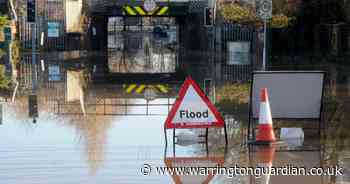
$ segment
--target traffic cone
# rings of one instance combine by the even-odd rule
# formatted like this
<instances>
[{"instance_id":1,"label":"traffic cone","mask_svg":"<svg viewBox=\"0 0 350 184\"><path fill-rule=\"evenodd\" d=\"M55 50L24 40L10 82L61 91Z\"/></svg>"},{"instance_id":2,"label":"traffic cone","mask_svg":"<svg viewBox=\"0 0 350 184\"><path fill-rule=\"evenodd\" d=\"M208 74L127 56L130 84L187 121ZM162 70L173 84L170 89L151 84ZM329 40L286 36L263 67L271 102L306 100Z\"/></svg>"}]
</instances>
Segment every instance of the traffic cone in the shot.
<instances>
[{"instance_id":1,"label":"traffic cone","mask_svg":"<svg viewBox=\"0 0 350 184\"><path fill-rule=\"evenodd\" d=\"M267 147L266 146L262 147L259 147L256 153L257 163L257 167L264 168L264 172L262 172L260 176L256 178L256 183L269 184L270 182L270 175L271 173L269 172L272 166L274 158L275 152L275 147L276 146L272 145Z\"/></svg>"},{"instance_id":2,"label":"traffic cone","mask_svg":"<svg viewBox=\"0 0 350 184\"><path fill-rule=\"evenodd\" d=\"M258 129L258 133L256 137L256 142L258 143L265 144L269 144L276 141L272 123L272 117L269 102L267 88L263 88L261 91L260 102L259 121Z\"/></svg>"}]
</instances>

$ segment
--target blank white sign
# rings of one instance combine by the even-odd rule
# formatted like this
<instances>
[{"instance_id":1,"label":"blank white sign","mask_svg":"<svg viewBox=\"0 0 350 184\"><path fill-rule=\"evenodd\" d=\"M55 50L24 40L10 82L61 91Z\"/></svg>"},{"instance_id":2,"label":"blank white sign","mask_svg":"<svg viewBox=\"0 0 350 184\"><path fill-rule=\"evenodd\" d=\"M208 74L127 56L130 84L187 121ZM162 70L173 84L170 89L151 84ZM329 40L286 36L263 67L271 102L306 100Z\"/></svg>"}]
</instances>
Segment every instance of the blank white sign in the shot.
<instances>
[{"instance_id":1,"label":"blank white sign","mask_svg":"<svg viewBox=\"0 0 350 184\"><path fill-rule=\"evenodd\" d=\"M250 63L250 42L228 42L228 59L227 64L232 65L249 65Z\"/></svg>"},{"instance_id":2,"label":"blank white sign","mask_svg":"<svg viewBox=\"0 0 350 184\"><path fill-rule=\"evenodd\" d=\"M318 119L320 116L320 112L322 100L322 96L324 77L325 73L321 71L278 71L274 72L268 71L270 72L254 72L253 75L252 95L251 97L253 118L259 118L260 90L263 88L267 88L270 102L272 117L275 118L292 118L301 119L305 118Z\"/></svg>"}]
</instances>

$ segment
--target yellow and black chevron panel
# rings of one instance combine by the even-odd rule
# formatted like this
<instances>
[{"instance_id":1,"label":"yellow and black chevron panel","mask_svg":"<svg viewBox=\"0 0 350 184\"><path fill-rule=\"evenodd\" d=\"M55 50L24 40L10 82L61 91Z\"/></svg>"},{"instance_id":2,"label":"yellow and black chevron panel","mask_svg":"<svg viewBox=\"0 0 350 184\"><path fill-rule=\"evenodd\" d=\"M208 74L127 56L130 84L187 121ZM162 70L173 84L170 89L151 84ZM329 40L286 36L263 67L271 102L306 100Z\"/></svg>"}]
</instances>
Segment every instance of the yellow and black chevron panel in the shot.
<instances>
[{"instance_id":1,"label":"yellow and black chevron panel","mask_svg":"<svg viewBox=\"0 0 350 184\"><path fill-rule=\"evenodd\" d=\"M123 13L124 15L133 16L162 16L167 15L169 11L169 7L167 6L159 6L155 8L156 9L150 12L148 12L142 7L144 6L135 6L125 5L123 8Z\"/></svg>"},{"instance_id":2,"label":"yellow and black chevron panel","mask_svg":"<svg viewBox=\"0 0 350 184\"><path fill-rule=\"evenodd\" d=\"M149 85L145 84L124 84L123 87L126 93L128 94L135 93L139 94L143 93L146 88L151 88L156 90L160 93L167 94L169 92L169 88L168 85L160 84Z\"/></svg>"}]
</instances>

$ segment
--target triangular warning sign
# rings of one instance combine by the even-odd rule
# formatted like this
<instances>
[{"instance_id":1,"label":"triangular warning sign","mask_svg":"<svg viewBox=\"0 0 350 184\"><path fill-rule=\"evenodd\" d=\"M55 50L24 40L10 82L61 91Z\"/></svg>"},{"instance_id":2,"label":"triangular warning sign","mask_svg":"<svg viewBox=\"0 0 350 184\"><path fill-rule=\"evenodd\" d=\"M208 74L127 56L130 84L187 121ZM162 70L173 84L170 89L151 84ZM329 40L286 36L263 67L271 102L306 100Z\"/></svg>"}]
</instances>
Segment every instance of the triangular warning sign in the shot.
<instances>
[{"instance_id":1,"label":"triangular warning sign","mask_svg":"<svg viewBox=\"0 0 350 184\"><path fill-rule=\"evenodd\" d=\"M166 158L165 160L165 164L168 169L169 167L168 173L176 184L188 184L192 183L199 184L208 184L214 177L216 173L212 170L205 171L204 168L216 168L221 167L224 163L224 157L183 157L181 158ZM186 172L182 174L181 175L181 170L184 171L182 170L190 171L187 169L192 169L193 167L192 174L187 174ZM199 173L194 173L197 172Z\"/></svg>"},{"instance_id":2,"label":"triangular warning sign","mask_svg":"<svg viewBox=\"0 0 350 184\"><path fill-rule=\"evenodd\" d=\"M179 96L175 102L166 120L165 124L165 128L169 129L172 128L199 128L220 127L224 127L224 121L222 117L218 111L208 98L203 92L195 81L188 77L185 81L181 88L179 92Z\"/></svg>"}]
</instances>

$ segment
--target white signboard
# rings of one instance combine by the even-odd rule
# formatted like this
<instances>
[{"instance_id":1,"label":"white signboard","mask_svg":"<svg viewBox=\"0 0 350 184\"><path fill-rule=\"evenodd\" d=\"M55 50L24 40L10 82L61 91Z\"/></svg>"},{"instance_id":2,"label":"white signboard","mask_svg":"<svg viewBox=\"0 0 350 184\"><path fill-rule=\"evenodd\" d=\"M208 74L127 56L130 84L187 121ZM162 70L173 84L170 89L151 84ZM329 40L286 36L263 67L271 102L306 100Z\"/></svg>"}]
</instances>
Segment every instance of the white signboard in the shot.
<instances>
[{"instance_id":1,"label":"white signboard","mask_svg":"<svg viewBox=\"0 0 350 184\"><path fill-rule=\"evenodd\" d=\"M47 80L52 81L60 81L61 79L60 69L59 65L51 65L48 67L48 71L49 75L48 77L49 79Z\"/></svg>"},{"instance_id":2,"label":"white signboard","mask_svg":"<svg viewBox=\"0 0 350 184\"><path fill-rule=\"evenodd\" d=\"M250 63L250 42L229 42L227 43L228 53L228 59L227 64L234 65L249 65Z\"/></svg>"},{"instance_id":3,"label":"white signboard","mask_svg":"<svg viewBox=\"0 0 350 184\"><path fill-rule=\"evenodd\" d=\"M273 72L270 71L266 72L254 72L253 75L252 94L251 99L252 103L252 112L253 118L259 118L260 94L260 90L263 88L267 88L268 90L272 116L274 118L318 119L320 117L323 94L324 72L320 71L279 71Z\"/></svg>"},{"instance_id":4,"label":"white signboard","mask_svg":"<svg viewBox=\"0 0 350 184\"><path fill-rule=\"evenodd\" d=\"M59 23L57 22L48 22L48 29L47 34L49 38L55 38L59 37Z\"/></svg>"},{"instance_id":5,"label":"white signboard","mask_svg":"<svg viewBox=\"0 0 350 184\"><path fill-rule=\"evenodd\" d=\"M202 122L206 122L210 123L216 121L217 121L213 113L206 104L200 97L196 92L192 86L190 86L185 96L182 104L180 105L179 110L176 114L173 121L175 123L181 123L185 122L194 123L198 122L198 123Z\"/></svg>"}]
</instances>

